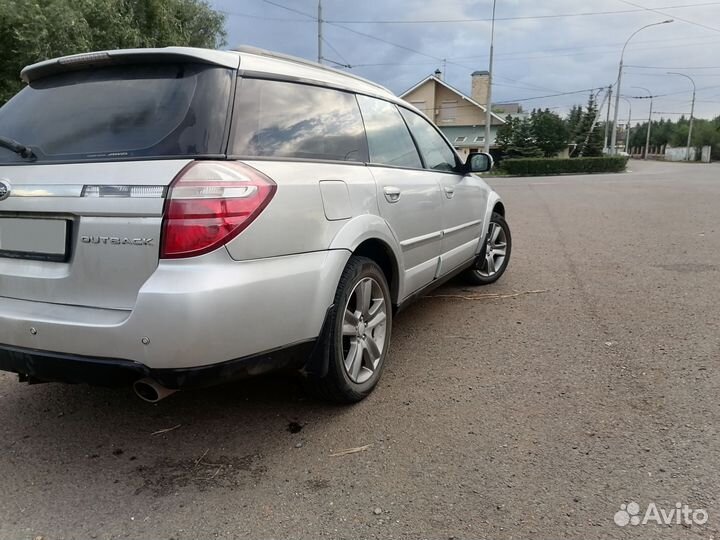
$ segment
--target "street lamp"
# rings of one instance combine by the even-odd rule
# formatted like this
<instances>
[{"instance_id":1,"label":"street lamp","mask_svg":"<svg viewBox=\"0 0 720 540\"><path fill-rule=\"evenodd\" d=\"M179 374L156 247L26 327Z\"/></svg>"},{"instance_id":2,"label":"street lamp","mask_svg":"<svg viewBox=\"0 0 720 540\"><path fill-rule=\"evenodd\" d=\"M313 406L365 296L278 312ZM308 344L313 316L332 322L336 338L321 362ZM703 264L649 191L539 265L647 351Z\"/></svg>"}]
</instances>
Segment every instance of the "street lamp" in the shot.
<instances>
[{"instance_id":1,"label":"street lamp","mask_svg":"<svg viewBox=\"0 0 720 540\"><path fill-rule=\"evenodd\" d=\"M493 0L491 31L489 57L488 84L486 110L485 131L484 152L489 154L490 150L491 125L492 119L492 96L493 74L493 59L494 39L496 0Z\"/></svg>"},{"instance_id":2,"label":"street lamp","mask_svg":"<svg viewBox=\"0 0 720 540\"><path fill-rule=\"evenodd\" d=\"M653 103L653 96L650 90L646 88L636 86L632 88L637 88L648 92L648 96L650 100L650 104L648 120L648 125L647 129L645 150L643 159L646 160L648 159L649 147L651 128L652 117Z\"/></svg>"},{"instance_id":3,"label":"street lamp","mask_svg":"<svg viewBox=\"0 0 720 540\"><path fill-rule=\"evenodd\" d=\"M624 149L625 153L628 153L630 135L631 133L632 109L632 105L631 101L627 98L623 97L622 99L628 104L629 108L627 125L625 137L625 142Z\"/></svg>"},{"instance_id":4,"label":"street lamp","mask_svg":"<svg viewBox=\"0 0 720 540\"><path fill-rule=\"evenodd\" d=\"M674 19L668 19L663 21L646 25L632 33L625 43L621 52L616 89L615 111L614 112L613 128L610 147L607 152L610 154L614 154L617 140L617 129L616 129L618 118L619 101L621 93L621 83L624 53L627 46L633 37L641 31L650 27L666 24L674 22Z\"/></svg>"},{"instance_id":5,"label":"street lamp","mask_svg":"<svg viewBox=\"0 0 720 540\"><path fill-rule=\"evenodd\" d=\"M686 151L686 160L690 162L690 153L691 139L693 127L693 119L695 102L696 94L696 86L693 78L685 74L676 72L666 72L669 74L682 76L690 80L693 86L692 100L690 118L688 135Z\"/></svg>"}]
</instances>

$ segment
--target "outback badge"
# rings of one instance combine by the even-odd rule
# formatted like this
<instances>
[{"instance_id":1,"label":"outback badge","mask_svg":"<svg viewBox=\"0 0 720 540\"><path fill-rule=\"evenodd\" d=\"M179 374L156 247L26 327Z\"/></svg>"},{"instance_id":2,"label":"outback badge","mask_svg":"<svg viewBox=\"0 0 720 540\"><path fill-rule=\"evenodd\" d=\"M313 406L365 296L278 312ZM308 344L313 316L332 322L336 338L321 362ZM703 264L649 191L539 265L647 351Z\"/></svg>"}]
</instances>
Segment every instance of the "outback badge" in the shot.
<instances>
[{"instance_id":1,"label":"outback badge","mask_svg":"<svg viewBox=\"0 0 720 540\"><path fill-rule=\"evenodd\" d=\"M153 238L135 238L119 237L97 236L81 236L81 242L88 244L99 244L122 245L148 246L152 246Z\"/></svg>"}]
</instances>

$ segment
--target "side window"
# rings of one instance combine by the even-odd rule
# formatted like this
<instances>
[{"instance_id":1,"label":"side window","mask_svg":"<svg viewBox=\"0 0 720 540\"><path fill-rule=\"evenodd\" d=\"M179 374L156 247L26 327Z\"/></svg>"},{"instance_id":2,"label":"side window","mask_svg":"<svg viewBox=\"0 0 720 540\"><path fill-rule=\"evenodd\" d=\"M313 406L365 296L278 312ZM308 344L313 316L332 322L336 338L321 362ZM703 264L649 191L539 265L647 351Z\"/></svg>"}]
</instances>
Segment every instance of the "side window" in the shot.
<instances>
[{"instance_id":1,"label":"side window","mask_svg":"<svg viewBox=\"0 0 720 540\"><path fill-rule=\"evenodd\" d=\"M354 94L318 87L287 82L256 79L244 79L239 82L235 105L230 154L246 156L268 156L363 162L368 160L366 139L361 115Z\"/></svg>"},{"instance_id":2,"label":"side window","mask_svg":"<svg viewBox=\"0 0 720 540\"><path fill-rule=\"evenodd\" d=\"M413 135L425 162L426 168L441 171L455 171L459 168L455 152L451 149L443 138L431 124L416 113L400 107L400 110L408 125Z\"/></svg>"},{"instance_id":3,"label":"side window","mask_svg":"<svg viewBox=\"0 0 720 540\"><path fill-rule=\"evenodd\" d=\"M400 167L423 168L416 148L405 124L396 107L391 103L365 96L357 96L361 109L367 135L370 159L371 163Z\"/></svg>"}]
</instances>

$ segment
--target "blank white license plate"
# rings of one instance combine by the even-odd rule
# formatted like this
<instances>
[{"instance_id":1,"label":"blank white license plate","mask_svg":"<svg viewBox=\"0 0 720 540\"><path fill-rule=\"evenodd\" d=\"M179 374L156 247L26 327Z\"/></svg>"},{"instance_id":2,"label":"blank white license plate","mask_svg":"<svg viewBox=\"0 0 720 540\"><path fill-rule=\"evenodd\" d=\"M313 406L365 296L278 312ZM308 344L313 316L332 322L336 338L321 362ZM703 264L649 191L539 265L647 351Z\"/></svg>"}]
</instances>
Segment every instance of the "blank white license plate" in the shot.
<instances>
[{"instance_id":1,"label":"blank white license plate","mask_svg":"<svg viewBox=\"0 0 720 540\"><path fill-rule=\"evenodd\" d=\"M23 258L45 260L67 260L68 250L68 221L60 219L1 218L0 219L0 256L4 257Z\"/></svg>"}]
</instances>

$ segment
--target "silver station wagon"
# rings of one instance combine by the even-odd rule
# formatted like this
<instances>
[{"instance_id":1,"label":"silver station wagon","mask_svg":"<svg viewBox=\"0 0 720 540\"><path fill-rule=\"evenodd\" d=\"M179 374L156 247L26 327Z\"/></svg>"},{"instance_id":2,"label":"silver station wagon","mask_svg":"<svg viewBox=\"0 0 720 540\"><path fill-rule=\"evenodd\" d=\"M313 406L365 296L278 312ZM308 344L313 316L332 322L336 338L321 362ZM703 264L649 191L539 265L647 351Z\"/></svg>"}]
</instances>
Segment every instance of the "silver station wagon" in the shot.
<instances>
[{"instance_id":1,"label":"silver station wagon","mask_svg":"<svg viewBox=\"0 0 720 540\"><path fill-rule=\"evenodd\" d=\"M367 396L377 384L388 354L393 314L417 297L459 273L471 284L483 285L499 279L509 263L511 238L501 198L476 174L491 169L492 160L488 154L471 154L464 163L434 125L416 109L377 84L310 62L248 47L233 51L168 48L94 52L40 62L21 71L26 87L0 109L0 370L17 373L21 382L59 382L133 386L140 397L153 403L181 388L202 386L280 370L298 372L316 394L337 402L355 402Z\"/></svg>"}]
</instances>

